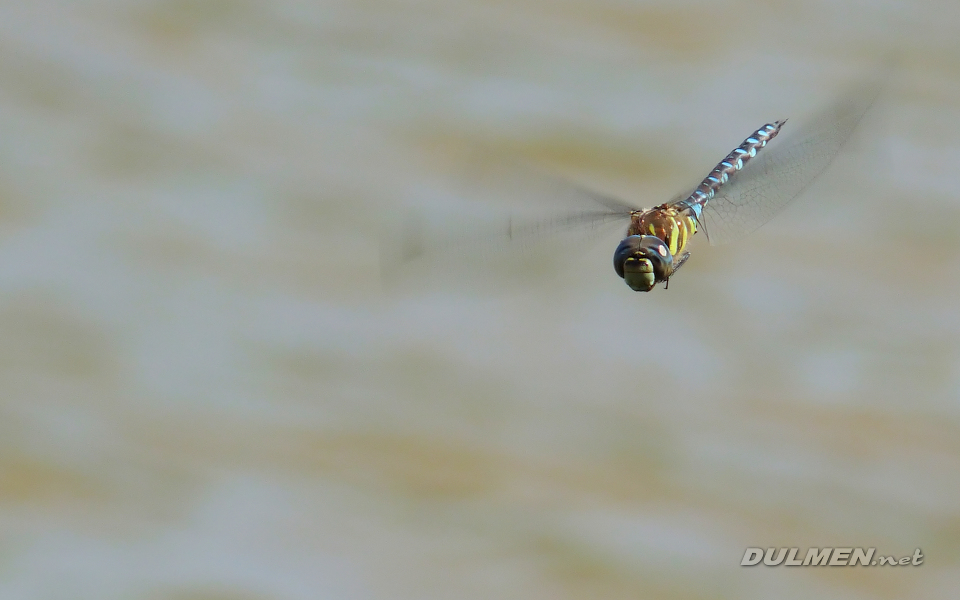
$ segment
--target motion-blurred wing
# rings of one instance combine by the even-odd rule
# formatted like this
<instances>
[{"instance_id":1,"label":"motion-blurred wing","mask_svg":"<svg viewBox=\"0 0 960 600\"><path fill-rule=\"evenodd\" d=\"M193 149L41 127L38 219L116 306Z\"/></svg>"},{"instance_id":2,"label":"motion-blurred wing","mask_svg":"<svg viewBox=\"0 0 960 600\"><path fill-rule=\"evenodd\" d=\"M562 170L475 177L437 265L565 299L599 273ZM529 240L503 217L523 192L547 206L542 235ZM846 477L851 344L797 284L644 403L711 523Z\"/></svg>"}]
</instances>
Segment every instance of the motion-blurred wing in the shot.
<instances>
[{"instance_id":1,"label":"motion-blurred wing","mask_svg":"<svg viewBox=\"0 0 960 600\"><path fill-rule=\"evenodd\" d=\"M489 217L477 216L457 223L432 215L409 213L397 235L386 234L381 245L381 253L393 254L395 262L406 263L436 255L466 257L480 257L503 253L522 252L544 242L549 238L569 236L565 241L570 242L578 238L589 237L613 223L624 223L629 220L630 212L602 210L576 212L546 217L513 214L505 216Z\"/></svg>"},{"instance_id":2,"label":"motion-blurred wing","mask_svg":"<svg viewBox=\"0 0 960 600\"><path fill-rule=\"evenodd\" d=\"M514 205L515 209L506 211L484 206L470 212L463 206L454 214L449 209L406 213L404 218L387 225L380 237L380 257L382 280L389 284L409 277L448 278L460 275L472 277L492 277L504 267L516 272L534 264L540 268L547 262L569 258L584 250L591 241L613 232L615 225L625 229L633 207L614 198L595 193L559 179L528 172L522 181L510 178L511 195L527 196Z\"/></svg>"}]
</instances>

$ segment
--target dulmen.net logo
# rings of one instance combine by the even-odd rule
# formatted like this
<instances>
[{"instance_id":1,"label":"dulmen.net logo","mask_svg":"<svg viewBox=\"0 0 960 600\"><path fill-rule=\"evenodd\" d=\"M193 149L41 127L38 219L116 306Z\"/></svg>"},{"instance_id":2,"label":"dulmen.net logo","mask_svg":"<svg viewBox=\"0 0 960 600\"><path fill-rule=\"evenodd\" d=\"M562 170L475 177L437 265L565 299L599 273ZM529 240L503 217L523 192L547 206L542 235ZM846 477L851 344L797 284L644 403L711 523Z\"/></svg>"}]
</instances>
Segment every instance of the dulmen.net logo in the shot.
<instances>
[{"instance_id":1,"label":"dulmen.net logo","mask_svg":"<svg viewBox=\"0 0 960 600\"><path fill-rule=\"evenodd\" d=\"M909 565L918 566L922 564L924 556L918 547L912 555L897 557L876 555L876 548L808 548L804 554L797 548L764 548L748 547L742 559L741 566L752 566L760 564L771 566L901 566Z\"/></svg>"}]
</instances>

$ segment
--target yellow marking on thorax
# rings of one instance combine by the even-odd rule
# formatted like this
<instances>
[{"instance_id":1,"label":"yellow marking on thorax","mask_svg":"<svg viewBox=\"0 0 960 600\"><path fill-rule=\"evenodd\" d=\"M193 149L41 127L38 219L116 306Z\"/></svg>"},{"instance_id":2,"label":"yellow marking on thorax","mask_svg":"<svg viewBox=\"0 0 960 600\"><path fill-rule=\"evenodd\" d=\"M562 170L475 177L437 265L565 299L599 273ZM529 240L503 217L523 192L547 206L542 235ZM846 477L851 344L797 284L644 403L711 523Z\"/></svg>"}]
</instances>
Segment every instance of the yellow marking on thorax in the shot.
<instances>
[{"instance_id":1,"label":"yellow marking on thorax","mask_svg":"<svg viewBox=\"0 0 960 600\"><path fill-rule=\"evenodd\" d=\"M684 251L686 245L690 239L697 231L695 219L689 216L678 216L673 219L674 227L670 234L668 245L672 254L676 256Z\"/></svg>"},{"instance_id":2,"label":"yellow marking on thorax","mask_svg":"<svg viewBox=\"0 0 960 600\"><path fill-rule=\"evenodd\" d=\"M687 239L688 240L694 236L698 231L697 227L697 223L696 219L692 216L687 215L683 218L686 231L688 232Z\"/></svg>"},{"instance_id":3,"label":"yellow marking on thorax","mask_svg":"<svg viewBox=\"0 0 960 600\"><path fill-rule=\"evenodd\" d=\"M669 232L668 239L666 241L671 254L676 255L677 251L679 234L683 226L679 220L674 218L672 221L672 225Z\"/></svg>"},{"instance_id":4,"label":"yellow marking on thorax","mask_svg":"<svg viewBox=\"0 0 960 600\"><path fill-rule=\"evenodd\" d=\"M646 232L659 238L663 241L673 255L677 256L683 252L689 240L697 231L696 219L690 215L683 214L671 207L651 214L647 214L634 225L632 225L630 231L639 234L646 234Z\"/></svg>"},{"instance_id":5,"label":"yellow marking on thorax","mask_svg":"<svg viewBox=\"0 0 960 600\"><path fill-rule=\"evenodd\" d=\"M678 247L678 251L682 251L685 246L689 236L688 228L684 219L681 218L677 220L679 225L679 237L677 245Z\"/></svg>"}]
</instances>

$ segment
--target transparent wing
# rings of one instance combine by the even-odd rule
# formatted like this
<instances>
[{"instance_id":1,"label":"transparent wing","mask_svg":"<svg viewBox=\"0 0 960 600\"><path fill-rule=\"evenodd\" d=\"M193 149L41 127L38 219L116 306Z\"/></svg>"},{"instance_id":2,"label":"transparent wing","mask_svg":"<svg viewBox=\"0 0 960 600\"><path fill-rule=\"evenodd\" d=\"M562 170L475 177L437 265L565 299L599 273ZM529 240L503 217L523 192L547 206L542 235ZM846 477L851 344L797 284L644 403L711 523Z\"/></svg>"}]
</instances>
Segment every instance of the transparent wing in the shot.
<instances>
[{"instance_id":1,"label":"transparent wing","mask_svg":"<svg viewBox=\"0 0 960 600\"><path fill-rule=\"evenodd\" d=\"M703 210L702 224L712 246L737 240L769 221L828 167L849 137L878 94L881 86L880 79L874 79L851 90L840 99L792 132L787 129L791 124L784 125L784 132L777 137L738 173L719 189Z\"/></svg>"},{"instance_id":2,"label":"transparent wing","mask_svg":"<svg viewBox=\"0 0 960 600\"><path fill-rule=\"evenodd\" d=\"M485 203L471 205L457 203L455 212L451 207L407 212L403 217L387 223L380 237L380 260L382 281L389 285L412 279L491 278L508 273L529 272L533 266L543 271L548 262L556 263L583 251L590 242L613 232L615 226L625 228L633 207L614 198L599 194L562 180L540 174L530 169L511 168L494 173L484 172L484 179L494 178L495 187L501 189L496 199L503 203L502 192L519 201L510 203L508 211ZM469 195L493 193L475 181L476 187Z\"/></svg>"},{"instance_id":3,"label":"transparent wing","mask_svg":"<svg viewBox=\"0 0 960 600\"><path fill-rule=\"evenodd\" d=\"M522 253L552 238L561 237L570 242L577 238L590 237L614 223L624 224L629 221L630 213L600 209L542 217L527 214L489 215L468 217L464 215L449 218L435 214L409 212L400 228L386 233L381 240L381 254L392 257L388 262L403 264L437 255L449 258L483 257L498 254Z\"/></svg>"}]
</instances>

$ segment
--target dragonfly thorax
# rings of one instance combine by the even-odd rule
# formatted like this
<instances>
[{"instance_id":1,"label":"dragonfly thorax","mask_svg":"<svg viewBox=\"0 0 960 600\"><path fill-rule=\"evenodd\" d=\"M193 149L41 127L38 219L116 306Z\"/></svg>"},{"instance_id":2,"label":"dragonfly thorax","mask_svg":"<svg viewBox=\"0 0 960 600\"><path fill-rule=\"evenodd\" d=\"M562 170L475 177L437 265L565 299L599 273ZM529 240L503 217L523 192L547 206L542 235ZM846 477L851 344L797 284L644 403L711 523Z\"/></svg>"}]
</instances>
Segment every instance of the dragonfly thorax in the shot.
<instances>
[{"instance_id":1,"label":"dragonfly thorax","mask_svg":"<svg viewBox=\"0 0 960 600\"><path fill-rule=\"evenodd\" d=\"M630 235L621 241L614 254L614 267L618 275L623 278L629 287L635 291L650 291L657 283L668 279L673 270L673 256L664 241L653 235Z\"/></svg>"}]
</instances>

